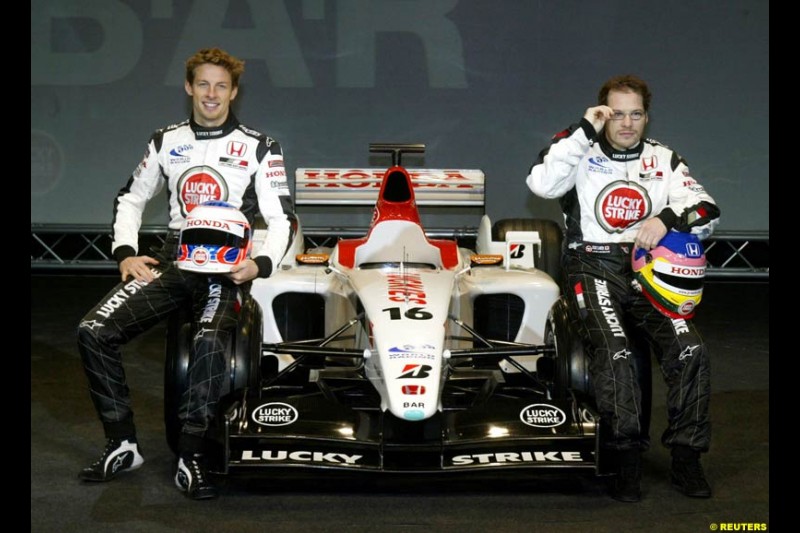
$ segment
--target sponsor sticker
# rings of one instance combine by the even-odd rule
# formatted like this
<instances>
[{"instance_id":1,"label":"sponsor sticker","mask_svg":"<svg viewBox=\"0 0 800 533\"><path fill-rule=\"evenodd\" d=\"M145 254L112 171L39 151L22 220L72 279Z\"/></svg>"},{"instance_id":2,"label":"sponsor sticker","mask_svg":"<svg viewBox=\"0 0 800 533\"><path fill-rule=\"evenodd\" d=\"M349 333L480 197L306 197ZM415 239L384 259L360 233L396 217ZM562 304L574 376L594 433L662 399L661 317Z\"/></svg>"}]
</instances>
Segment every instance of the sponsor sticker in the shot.
<instances>
[{"instance_id":1,"label":"sponsor sticker","mask_svg":"<svg viewBox=\"0 0 800 533\"><path fill-rule=\"evenodd\" d=\"M341 465L356 465L364 457L361 455L350 455L342 453L315 451L308 451L300 450L296 451L276 450L263 450L259 452L251 450L243 450L241 458L243 462L255 461L262 462L304 462Z\"/></svg>"},{"instance_id":2,"label":"sponsor sticker","mask_svg":"<svg viewBox=\"0 0 800 533\"><path fill-rule=\"evenodd\" d=\"M539 427L543 428L556 427L566 422L566 415L560 408L547 404L531 404L522 409L520 413L520 420L527 425L534 427Z\"/></svg>"},{"instance_id":3,"label":"sponsor sticker","mask_svg":"<svg viewBox=\"0 0 800 533\"><path fill-rule=\"evenodd\" d=\"M411 273L406 273L402 275L398 274L390 274L386 275L388 300L394 302L408 302L421 305L427 305L427 297L422 279L419 274Z\"/></svg>"},{"instance_id":4,"label":"sponsor sticker","mask_svg":"<svg viewBox=\"0 0 800 533\"><path fill-rule=\"evenodd\" d=\"M658 162L657 157L655 155L648 157L641 157L642 171L643 173L652 172L658 166Z\"/></svg>"},{"instance_id":5,"label":"sponsor sticker","mask_svg":"<svg viewBox=\"0 0 800 533\"><path fill-rule=\"evenodd\" d=\"M502 263L503 259L503 255L497 254L474 254L470 256L471 265L475 266L492 265L497 265Z\"/></svg>"},{"instance_id":6,"label":"sponsor sticker","mask_svg":"<svg viewBox=\"0 0 800 533\"><path fill-rule=\"evenodd\" d=\"M455 456L450 460L451 466L482 465L489 465L531 463L561 463L584 462L584 459L579 451L524 451L520 452L508 452L488 453L468 454Z\"/></svg>"},{"instance_id":7,"label":"sponsor sticker","mask_svg":"<svg viewBox=\"0 0 800 533\"><path fill-rule=\"evenodd\" d=\"M435 359L435 346L429 344L415 345L406 344L401 346L393 346L388 349L388 355L390 360L397 359L408 359L406 358L431 360Z\"/></svg>"},{"instance_id":8,"label":"sponsor sticker","mask_svg":"<svg viewBox=\"0 0 800 533\"><path fill-rule=\"evenodd\" d=\"M663 171L652 171L648 173L640 173L639 176L640 180L645 181L663 181Z\"/></svg>"},{"instance_id":9,"label":"sponsor sticker","mask_svg":"<svg viewBox=\"0 0 800 533\"><path fill-rule=\"evenodd\" d=\"M525 254L526 245L519 243L509 243L509 257L513 259L521 259Z\"/></svg>"},{"instance_id":10,"label":"sponsor sticker","mask_svg":"<svg viewBox=\"0 0 800 533\"><path fill-rule=\"evenodd\" d=\"M229 141L227 145L227 154L231 156L239 157L240 158L244 156L247 150L247 146L244 142L240 141Z\"/></svg>"},{"instance_id":11,"label":"sponsor sticker","mask_svg":"<svg viewBox=\"0 0 800 533\"><path fill-rule=\"evenodd\" d=\"M262 135L257 131L247 127L239 123L239 129L244 132L252 136L257 137ZM267 146L269 146L274 142L272 138L266 137L265 140Z\"/></svg>"},{"instance_id":12,"label":"sponsor sticker","mask_svg":"<svg viewBox=\"0 0 800 533\"><path fill-rule=\"evenodd\" d=\"M323 265L327 264L330 256L327 254L318 253L316 254L296 254L296 261L301 264L306 264Z\"/></svg>"},{"instance_id":13,"label":"sponsor sticker","mask_svg":"<svg viewBox=\"0 0 800 533\"><path fill-rule=\"evenodd\" d=\"M601 254L611 254L611 245L591 244L586 244L585 249L586 253Z\"/></svg>"},{"instance_id":14,"label":"sponsor sticker","mask_svg":"<svg viewBox=\"0 0 800 533\"><path fill-rule=\"evenodd\" d=\"M411 409L405 411L403 415L406 420L416 421L424 419L424 411L415 409Z\"/></svg>"},{"instance_id":15,"label":"sponsor sticker","mask_svg":"<svg viewBox=\"0 0 800 533\"><path fill-rule=\"evenodd\" d=\"M200 130L194 131L195 137L210 138L218 137L222 135L224 131L223 129L219 129L215 130Z\"/></svg>"},{"instance_id":16,"label":"sponsor sticker","mask_svg":"<svg viewBox=\"0 0 800 533\"><path fill-rule=\"evenodd\" d=\"M243 170L247 170L248 166L248 162L247 160L232 158L224 157L220 157L219 160L220 165L231 168Z\"/></svg>"},{"instance_id":17,"label":"sponsor sticker","mask_svg":"<svg viewBox=\"0 0 800 533\"><path fill-rule=\"evenodd\" d=\"M581 310L585 310L586 308L585 297L584 297L582 284L579 282L574 285L574 290L576 298L578 305Z\"/></svg>"},{"instance_id":18,"label":"sponsor sticker","mask_svg":"<svg viewBox=\"0 0 800 533\"><path fill-rule=\"evenodd\" d=\"M138 292L142 287L146 286L149 282L133 280L124 285L123 287L111 295L99 308L96 313L104 318L110 317L118 307L126 304L127 299ZM150 271L155 279L161 276L163 272L151 267Z\"/></svg>"},{"instance_id":19,"label":"sponsor sticker","mask_svg":"<svg viewBox=\"0 0 800 533\"><path fill-rule=\"evenodd\" d=\"M203 247L199 247L194 249L191 255L191 260L194 264L198 266L202 266L208 263L210 255L207 249Z\"/></svg>"},{"instance_id":20,"label":"sponsor sticker","mask_svg":"<svg viewBox=\"0 0 800 533\"><path fill-rule=\"evenodd\" d=\"M292 406L288 404L280 402L271 402L262 405L254 409L251 416L254 422L261 425L273 427L289 425L298 420L299 415L296 409Z\"/></svg>"},{"instance_id":21,"label":"sponsor sticker","mask_svg":"<svg viewBox=\"0 0 800 533\"><path fill-rule=\"evenodd\" d=\"M180 145L173 148L169 151L170 156L178 158L186 157L186 152L193 150L193 145L189 144L183 144L185 145Z\"/></svg>"},{"instance_id":22,"label":"sponsor sticker","mask_svg":"<svg viewBox=\"0 0 800 533\"><path fill-rule=\"evenodd\" d=\"M596 277L594 281L597 300L612 336L625 338L624 330L613 306L609 290L607 284L607 280L602 280Z\"/></svg>"},{"instance_id":23,"label":"sponsor sticker","mask_svg":"<svg viewBox=\"0 0 800 533\"><path fill-rule=\"evenodd\" d=\"M686 243L686 256L696 258L701 256L701 249L699 244L694 242Z\"/></svg>"},{"instance_id":24,"label":"sponsor sticker","mask_svg":"<svg viewBox=\"0 0 800 533\"><path fill-rule=\"evenodd\" d=\"M418 379L427 378L433 368L429 365L409 364L404 365L402 372L404 372L399 376L395 379Z\"/></svg>"},{"instance_id":25,"label":"sponsor sticker","mask_svg":"<svg viewBox=\"0 0 800 533\"><path fill-rule=\"evenodd\" d=\"M184 215L188 214L195 207L200 204L208 201L223 200L227 200L228 194L227 184L220 174L215 170L209 167L193 167L185 172L178 180L177 187L178 199Z\"/></svg>"},{"instance_id":26,"label":"sponsor sticker","mask_svg":"<svg viewBox=\"0 0 800 533\"><path fill-rule=\"evenodd\" d=\"M673 319L672 322L675 333L679 335L690 332L688 325L684 319Z\"/></svg>"},{"instance_id":27,"label":"sponsor sticker","mask_svg":"<svg viewBox=\"0 0 800 533\"><path fill-rule=\"evenodd\" d=\"M222 290L222 285L215 283L209 284L208 298L201 317L199 321L201 323L208 323L212 322L219 306Z\"/></svg>"},{"instance_id":28,"label":"sponsor sticker","mask_svg":"<svg viewBox=\"0 0 800 533\"><path fill-rule=\"evenodd\" d=\"M698 345L690 345L683 349L679 356L679 361L683 361L688 358L693 356L696 350L697 350L701 347Z\"/></svg>"},{"instance_id":29,"label":"sponsor sticker","mask_svg":"<svg viewBox=\"0 0 800 533\"><path fill-rule=\"evenodd\" d=\"M651 210L651 201L645 189L635 183L618 181L610 184L599 194L595 204L595 214L598 221L605 230L610 233L620 233L630 226L647 217Z\"/></svg>"},{"instance_id":30,"label":"sponsor sticker","mask_svg":"<svg viewBox=\"0 0 800 533\"><path fill-rule=\"evenodd\" d=\"M603 156L596 156L588 159L589 165L587 169L590 172L604 174L612 174L613 170L605 165L609 162L609 159Z\"/></svg>"}]
</instances>

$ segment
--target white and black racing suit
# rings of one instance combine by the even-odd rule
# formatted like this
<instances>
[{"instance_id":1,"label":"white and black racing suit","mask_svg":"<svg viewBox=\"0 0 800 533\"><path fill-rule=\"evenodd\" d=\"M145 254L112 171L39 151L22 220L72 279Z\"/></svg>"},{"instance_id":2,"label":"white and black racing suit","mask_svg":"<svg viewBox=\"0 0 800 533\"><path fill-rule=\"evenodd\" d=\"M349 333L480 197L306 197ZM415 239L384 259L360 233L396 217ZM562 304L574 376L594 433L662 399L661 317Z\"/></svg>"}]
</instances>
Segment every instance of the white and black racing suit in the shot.
<instances>
[{"instance_id":1,"label":"white and black racing suit","mask_svg":"<svg viewBox=\"0 0 800 533\"><path fill-rule=\"evenodd\" d=\"M668 147L651 140L644 140L626 151L614 150L585 118L557 135L532 167L526 181L533 193L545 198L559 198L565 218L566 234L564 255L565 295L582 323L592 348L590 370L601 420L604 447L618 450L645 449L648 444L640 424L641 395L631 355L630 328L638 328L652 345L667 385L668 426L661 439L665 446L688 446L698 451L707 451L710 440L709 400L710 394L710 370L705 345L691 321L671 319L658 312L632 284L631 253L636 234L644 220L657 216L669 229L697 234L701 239L708 237L718 222L719 210L714 201L693 178L685 161Z\"/></svg>"},{"instance_id":2,"label":"white and black racing suit","mask_svg":"<svg viewBox=\"0 0 800 533\"><path fill-rule=\"evenodd\" d=\"M225 368L224 354L230 333L235 325L241 301L241 288L223 275L204 275L180 270L174 265L179 230L186 214L199 204L211 200L225 201L240 209L251 222L259 210L268 225L268 232L262 246L252 253L261 277L268 277L282 258L289 244L293 211L281 148L278 142L241 124L231 113L223 125L215 128L205 128L190 120L158 130L151 137L143 159L115 199L112 250L117 262L138 254L138 235L146 203L166 186L169 200L170 230L163 248L153 253L160 263L151 268L155 279L150 283L128 280L117 285L83 318L78 329L78 346L89 382L92 399L109 438L125 438L135 434L130 397L121 358L120 347L167 316L180 306L191 306L195 323L193 354L188 371L189 383L180 411L182 425L181 447L187 451L202 451L202 438L215 412Z\"/></svg>"}]
</instances>

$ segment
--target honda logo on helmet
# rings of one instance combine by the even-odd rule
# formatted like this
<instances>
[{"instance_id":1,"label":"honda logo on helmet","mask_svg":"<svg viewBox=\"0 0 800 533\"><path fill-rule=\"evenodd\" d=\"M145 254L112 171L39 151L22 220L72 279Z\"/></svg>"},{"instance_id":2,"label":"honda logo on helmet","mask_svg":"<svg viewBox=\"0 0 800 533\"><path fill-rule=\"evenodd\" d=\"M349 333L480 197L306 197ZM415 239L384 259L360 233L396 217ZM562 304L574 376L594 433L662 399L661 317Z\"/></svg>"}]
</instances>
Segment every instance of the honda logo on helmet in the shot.
<instances>
[{"instance_id":1,"label":"honda logo on helmet","mask_svg":"<svg viewBox=\"0 0 800 533\"><path fill-rule=\"evenodd\" d=\"M705 274L705 267L687 267L672 265L670 268L670 274L677 275L689 277L703 277Z\"/></svg>"},{"instance_id":2,"label":"honda logo on helmet","mask_svg":"<svg viewBox=\"0 0 800 533\"><path fill-rule=\"evenodd\" d=\"M701 255L700 244L691 242L686 244L686 249L688 257L698 257Z\"/></svg>"},{"instance_id":3,"label":"honda logo on helmet","mask_svg":"<svg viewBox=\"0 0 800 533\"><path fill-rule=\"evenodd\" d=\"M216 228L224 230L231 231L229 224L225 222L215 220L197 219L190 219L192 218L186 220L186 226L189 227L201 226L210 227Z\"/></svg>"}]
</instances>

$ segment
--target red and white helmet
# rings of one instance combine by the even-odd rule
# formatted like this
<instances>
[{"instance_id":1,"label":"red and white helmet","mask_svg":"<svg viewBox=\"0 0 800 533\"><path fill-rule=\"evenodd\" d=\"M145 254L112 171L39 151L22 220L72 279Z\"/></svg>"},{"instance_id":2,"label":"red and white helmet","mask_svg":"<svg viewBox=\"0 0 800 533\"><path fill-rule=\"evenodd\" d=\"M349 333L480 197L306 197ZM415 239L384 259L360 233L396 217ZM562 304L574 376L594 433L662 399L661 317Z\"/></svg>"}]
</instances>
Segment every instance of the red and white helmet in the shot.
<instances>
[{"instance_id":1,"label":"red and white helmet","mask_svg":"<svg viewBox=\"0 0 800 533\"><path fill-rule=\"evenodd\" d=\"M665 236L656 247L649 251L641 248L635 248L632 257L632 266L643 293L657 309L665 315L672 318L693 318L695 308L701 301L703 290L703 281L706 269L706 259L701 242L695 235L672 231Z\"/></svg>"},{"instance_id":2,"label":"red and white helmet","mask_svg":"<svg viewBox=\"0 0 800 533\"><path fill-rule=\"evenodd\" d=\"M248 258L252 247L251 234L251 227L246 217L237 209L228 203L220 201L209 201L197 206L188 213L181 228L177 262L178 269L207 274L230 272L231 268Z\"/></svg>"}]
</instances>

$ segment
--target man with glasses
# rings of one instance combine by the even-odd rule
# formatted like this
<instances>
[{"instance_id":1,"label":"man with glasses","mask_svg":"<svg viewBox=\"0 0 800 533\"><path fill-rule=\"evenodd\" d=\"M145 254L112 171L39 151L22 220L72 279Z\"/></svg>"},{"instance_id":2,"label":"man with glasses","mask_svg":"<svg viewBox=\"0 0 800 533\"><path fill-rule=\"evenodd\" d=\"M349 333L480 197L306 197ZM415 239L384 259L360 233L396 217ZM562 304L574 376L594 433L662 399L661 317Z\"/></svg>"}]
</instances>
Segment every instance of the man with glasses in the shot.
<instances>
[{"instance_id":1,"label":"man with glasses","mask_svg":"<svg viewBox=\"0 0 800 533\"><path fill-rule=\"evenodd\" d=\"M565 218L566 233L564 259L565 295L590 343L590 371L601 421L602 458L610 460L616 474L609 485L612 498L631 503L641 500L641 452L649 447L647 432L641 425L641 395L631 352L631 327L641 331L653 348L667 384L668 425L661 442L672 450L671 480L687 496L707 498L712 494L698 459L710 446L709 398L710 383L707 351L692 322L684 318L669 317L657 310L635 286L630 257L635 246L651 251L671 231L691 233L703 239L709 236L718 222L720 212L714 201L693 178L685 161L667 146L643 137L652 95L644 80L628 75L611 78L600 88L597 106L588 108L580 122L555 135L531 168L526 183L535 194L545 198L559 198Z\"/></svg>"}]
</instances>

